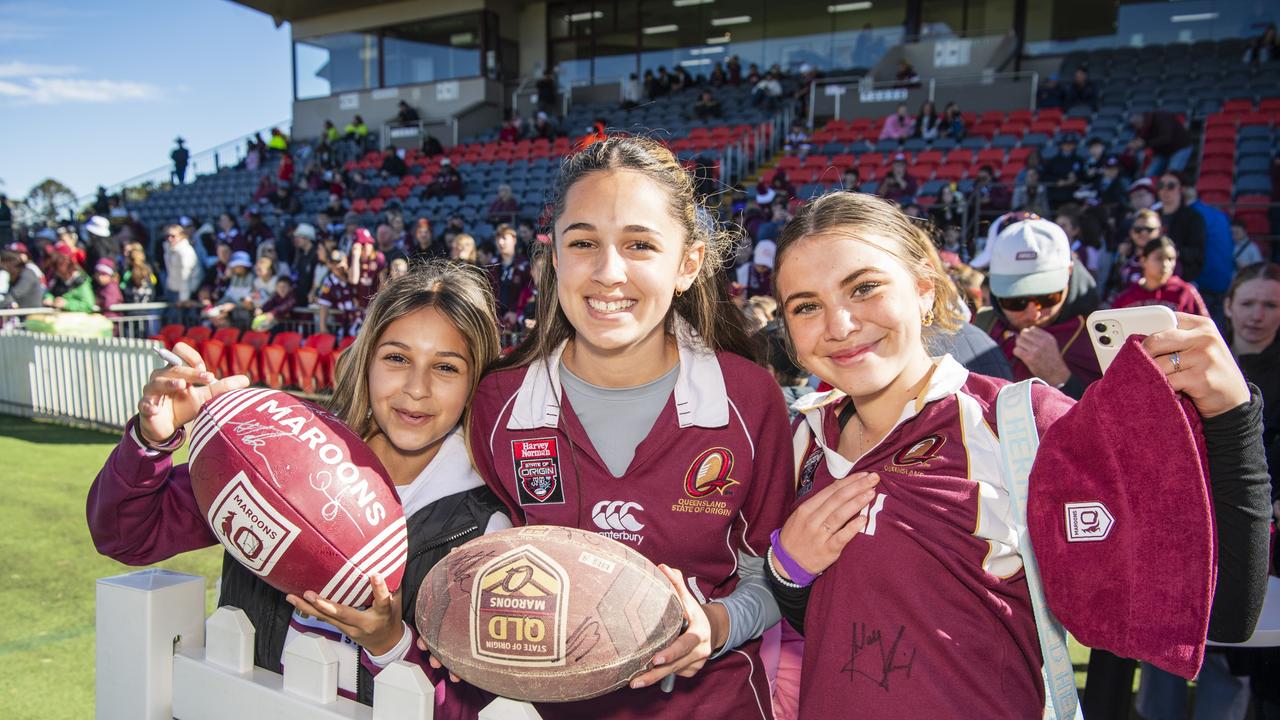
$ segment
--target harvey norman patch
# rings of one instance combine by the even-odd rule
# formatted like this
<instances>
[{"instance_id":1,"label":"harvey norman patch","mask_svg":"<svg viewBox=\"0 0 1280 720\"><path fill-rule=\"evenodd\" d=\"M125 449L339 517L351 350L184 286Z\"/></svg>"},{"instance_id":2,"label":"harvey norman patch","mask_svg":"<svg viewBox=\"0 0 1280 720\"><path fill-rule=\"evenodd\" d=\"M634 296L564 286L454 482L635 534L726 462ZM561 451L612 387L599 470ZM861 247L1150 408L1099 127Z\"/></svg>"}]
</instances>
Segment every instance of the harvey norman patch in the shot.
<instances>
[{"instance_id":1,"label":"harvey norman patch","mask_svg":"<svg viewBox=\"0 0 1280 720\"><path fill-rule=\"evenodd\" d=\"M553 504L563 504L565 501L558 459L558 439L553 437L512 441L512 454L519 501L520 505Z\"/></svg>"},{"instance_id":2,"label":"harvey norman patch","mask_svg":"<svg viewBox=\"0 0 1280 720\"><path fill-rule=\"evenodd\" d=\"M530 545L525 545L506 552L485 565L476 573L471 593L472 607L470 632L473 656L506 665L550 667L564 665L567 633L565 619L571 582L563 568L547 555Z\"/></svg>"}]
</instances>

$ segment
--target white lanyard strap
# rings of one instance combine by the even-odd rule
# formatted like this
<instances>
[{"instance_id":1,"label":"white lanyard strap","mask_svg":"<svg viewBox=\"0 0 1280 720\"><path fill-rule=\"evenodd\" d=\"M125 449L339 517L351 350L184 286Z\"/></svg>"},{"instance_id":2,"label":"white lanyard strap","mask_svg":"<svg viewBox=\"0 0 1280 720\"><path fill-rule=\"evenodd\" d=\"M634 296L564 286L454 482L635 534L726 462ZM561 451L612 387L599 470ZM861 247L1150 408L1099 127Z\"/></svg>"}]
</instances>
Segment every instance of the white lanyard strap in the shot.
<instances>
[{"instance_id":1,"label":"white lanyard strap","mask_svg":"<svg viewBox=\"0 0 1280 720\"><path fill-rule=\"evenodd\" d=\"M1045 719L1082 719L1075 688L1073 668L1069 657L1065 630L1052 614L1046 604L1042 583L1027 526L1027 502L1030 472L1038 449L1039 439L1034 420L1031 394L1033 379L1009 385L1001 389L997 399L997 420L1002 466L1009 490L1014 518L1018 528L1022 561L1043 658L1041 671L1046 693Z\"/></svg>"}]
</instances>

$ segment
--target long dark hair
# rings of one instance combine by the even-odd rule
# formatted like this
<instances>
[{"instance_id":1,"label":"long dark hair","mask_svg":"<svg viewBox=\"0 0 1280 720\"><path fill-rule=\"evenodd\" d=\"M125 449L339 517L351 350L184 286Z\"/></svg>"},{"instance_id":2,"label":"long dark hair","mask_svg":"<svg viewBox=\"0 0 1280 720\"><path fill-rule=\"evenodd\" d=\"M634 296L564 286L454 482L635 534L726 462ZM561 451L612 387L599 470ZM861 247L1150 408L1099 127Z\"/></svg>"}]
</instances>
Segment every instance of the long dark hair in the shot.
<instances>
[{"instance_id":1,"label":"long dark hair","mask_svg":"<svg viewBox=\"0 0 1280 720\"><path fill-rule=\"evenodd\" d=\"M555 186L549 243L539 243L534 253L555 253L554 222L563 214L567 195L572 186L591 173L624 170L641 173L668 191L671 216L685 229L685 248L703 242L706 249L702 267L688 290L674 297L666 321L666 332L674 333L674 315L679 314L699 335L710 350L733 352L757 362L761 359L759 347L746 328L745 317L729 300L722 273L723 265L734 256L735 238L717 223L696 198L693 178L679 163L670 150L653 140L638 136L615 135L592 144L568 157L561 165ZM519 347L500 363L500 367L522 367L548 357L563 343L573 337L574 330L558 302L557 277L554 265L547 256L539 277L535 326Z\"/></svg>"}]
</instances>

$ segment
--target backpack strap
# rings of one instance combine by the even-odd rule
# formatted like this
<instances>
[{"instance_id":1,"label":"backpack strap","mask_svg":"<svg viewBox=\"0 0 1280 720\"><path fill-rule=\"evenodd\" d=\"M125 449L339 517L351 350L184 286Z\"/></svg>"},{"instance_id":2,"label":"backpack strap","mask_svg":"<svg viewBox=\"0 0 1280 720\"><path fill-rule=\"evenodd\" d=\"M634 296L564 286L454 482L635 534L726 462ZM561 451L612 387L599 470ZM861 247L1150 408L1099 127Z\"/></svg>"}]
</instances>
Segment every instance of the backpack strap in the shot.
<instances>
[{"instance_id":1,"label":"backpack strap","mask_svg":"<svg viewBox=\"0 0 1280 720\"><path fill-rule=\"evenodd\" d=\"M1032 384L1039 381L1032 379L1005 386L1000 390L996 405L1002 468L1010 495L1014 519L1018 529L1020 550L1043 659L1041 673L1045 688L1046 702L1044 716L1046 720L1083 720L1075 688L1073 667L1069 657L1065 630L1047 607L1042 584L1027 525L1027 505L1029 477L1039 444L1032 403Z\"/></svg>"}]
</instances>

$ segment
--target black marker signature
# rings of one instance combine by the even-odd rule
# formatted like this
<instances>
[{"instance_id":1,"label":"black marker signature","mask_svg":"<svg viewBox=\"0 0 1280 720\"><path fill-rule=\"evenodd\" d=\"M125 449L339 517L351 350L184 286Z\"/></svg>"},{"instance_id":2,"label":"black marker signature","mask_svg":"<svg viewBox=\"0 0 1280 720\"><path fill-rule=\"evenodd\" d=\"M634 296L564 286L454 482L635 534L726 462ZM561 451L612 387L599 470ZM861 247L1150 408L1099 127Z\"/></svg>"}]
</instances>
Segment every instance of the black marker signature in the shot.
<instances>
[{"instance_id":1,"label":"black marker signature","mask_svg":"<svg viewBox=\"0 0 1280 720\"><path fill-rule=\"evenodd\" d=\"M476 566L496 556L497 552L492 550L470 551L459 550L452 553L449 559L449 567L451 578L451 582L462 587L464 593L470 594L472 572Z\"/></svg>"},{"instance_id":2,"label":"black marker signature","mask_svg":"<svg viewBox=\"0 0 1280 720\"><path fill-rule=\"evenodd\" d=\"M566 648L566 655L571 662L578 662L588 655L599 643L601 639L600 628L600 622L594 617L590 617L583 620L567 639Z\"/></svg>"},{"instance_id":3,"label":"black marker signature","mask_svg":"<svg viewBox=\"0 0 1280 720\"><path fill-rule=\"evenodd\" d=\"M894 672L905 671L907 680L910 678L915 655L914 648L908 654L905 649L899 650L905 631L905 626L899 625L891 643L887 645L880 629L869 630L865 623L853 623L850 659L840 671L849 674L851 681L855 673L871 680L888 692L890 679ZM874 645L879 651L879 657L870 656L870 651Z\"/></svg>"}]
</instances>

